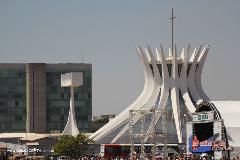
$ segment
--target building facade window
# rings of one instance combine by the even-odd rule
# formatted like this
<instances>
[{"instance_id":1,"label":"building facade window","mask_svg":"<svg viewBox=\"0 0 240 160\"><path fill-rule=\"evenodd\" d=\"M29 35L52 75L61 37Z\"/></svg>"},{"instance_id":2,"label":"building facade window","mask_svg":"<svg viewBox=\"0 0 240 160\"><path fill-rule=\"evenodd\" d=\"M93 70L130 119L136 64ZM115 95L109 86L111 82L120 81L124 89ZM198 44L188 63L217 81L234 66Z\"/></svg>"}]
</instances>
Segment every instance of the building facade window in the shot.
<instances>
[{"instance_id":1,"label":"building facade window","mask_svg":"<svg viewBox=\"0 0 240 160\"><path fill-rule=\"evenodd\" d=\"M69 112L70 89L67 87L61 87L61 74L72 71L83 72L84 78L84 85L75 89L75 105L76 115L81 114L81 116L76 116L76 120L80 131L87 131L87 127L82 128L81 126L88 126L89 122L89 118L85 118L92 114L92 72L91 65L87 64L46 64L46 70L44 70L46 77L46 88L44 97L46 98L46 131L48 132L57 131L62 132L66 124ZM26 64L2 64L3 67L0 66L0 133L9 132L26 132L26 108L27 104L26 101L27 97L26 72L27 71ZM36 68L36 72L38 71Z\"/></svg>"}]
</instances>

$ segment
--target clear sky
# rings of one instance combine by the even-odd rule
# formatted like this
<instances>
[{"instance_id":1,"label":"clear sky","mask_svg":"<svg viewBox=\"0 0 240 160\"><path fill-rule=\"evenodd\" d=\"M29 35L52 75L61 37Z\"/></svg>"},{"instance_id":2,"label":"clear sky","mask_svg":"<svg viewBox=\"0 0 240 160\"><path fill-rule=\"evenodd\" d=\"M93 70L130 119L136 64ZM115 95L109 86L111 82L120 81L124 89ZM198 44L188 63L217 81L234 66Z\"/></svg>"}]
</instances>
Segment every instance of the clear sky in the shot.
<instances>
[{"instance_id":1,"label":"clear sky","mask_svg":"<svg viewBox=\"0 0 240 160\"><path fill-rule=\"evenodd\" d=\"M203 87L207 94L214 100L240 100L240 55L239 51L240 43L240 0L234 0L230 1L224 0L202 0L196 1L188 0L184 1L154 0L84 0L41 0L37 1L31 0L0 0L0 63L22 63L27 62L64 63L75 63L82 62L82 54L84 63L92 63L93 67L93 115L97 115L111 113L118 113L124 109L136 99L143 89L143 68L137 56L135 47L138 45L146 46L148 43L153 49L163 44L165 51L170 47L171 35L171 31L169 18L171 14L171 9L173 6L177 18L175 28L175 39L178 49L185 47L190 43L194 47L210 44L211 48L205 66L203 73Z\"/></svg>"}]
</instances>

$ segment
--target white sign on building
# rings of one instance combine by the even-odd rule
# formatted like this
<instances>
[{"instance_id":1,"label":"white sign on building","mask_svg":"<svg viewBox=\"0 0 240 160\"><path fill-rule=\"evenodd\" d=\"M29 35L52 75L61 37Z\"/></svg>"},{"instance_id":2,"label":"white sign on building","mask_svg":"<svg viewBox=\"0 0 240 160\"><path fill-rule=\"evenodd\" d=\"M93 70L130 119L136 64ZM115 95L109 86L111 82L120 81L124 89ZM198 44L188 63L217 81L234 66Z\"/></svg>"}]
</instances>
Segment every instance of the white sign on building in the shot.
<instances>
[{"instance_id":1,"label":"white sign on building","mask_svg":"<svg viewBox=\"0 0 240 160\"><path fill-rule=\"evenodd\" d=\"M209 121L213 121L214 119L214 112L201 112L203 113L193 114L193 122Z\"/></svg>"}]
</instances>

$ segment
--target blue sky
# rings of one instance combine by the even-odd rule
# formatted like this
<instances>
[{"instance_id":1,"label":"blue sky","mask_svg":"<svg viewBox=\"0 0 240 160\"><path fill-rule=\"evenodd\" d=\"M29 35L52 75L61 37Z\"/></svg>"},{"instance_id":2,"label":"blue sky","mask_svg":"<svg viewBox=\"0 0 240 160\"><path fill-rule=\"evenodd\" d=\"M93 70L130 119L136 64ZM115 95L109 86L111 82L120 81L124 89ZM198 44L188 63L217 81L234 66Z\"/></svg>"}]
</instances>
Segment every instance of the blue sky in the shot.
<instances>
[{"instance_id":1,"label":"blue sky","mask_svg":"<svg viewBox=\"0 0 240 160\"><path fill-rule=\"evenodd\" d=\"M152 0L148 1L144 0L123 0L119 1L107 0L96 1L91 0L87 1L75 0L68 1L60 0L51 0L31 1L24 0L18 1L0 0L0 47L1 63L6 62L13 63L36 62L56 63L63 62L82 62L82 54L84 62L93 64L93 114L96 115L108 113L118 113L134 101L141 92L144 83L143 78L143 71L135 49L137 45L145 46L148 44L154 49L162 43L166 52L170 45L171 31L169 18L171 14L171 8L174 8L177 19L175 24L175 39L178 49L185 47L190 43L194 47L210 44L211 48L207 59L203 73L203 86L208 95L215 100L240 100L239 86L240 78L239 72L240 66L239 40L240 34L240 1L236 0L228 1L218 0L184 1Z\"/></svg>"}]
</instances>

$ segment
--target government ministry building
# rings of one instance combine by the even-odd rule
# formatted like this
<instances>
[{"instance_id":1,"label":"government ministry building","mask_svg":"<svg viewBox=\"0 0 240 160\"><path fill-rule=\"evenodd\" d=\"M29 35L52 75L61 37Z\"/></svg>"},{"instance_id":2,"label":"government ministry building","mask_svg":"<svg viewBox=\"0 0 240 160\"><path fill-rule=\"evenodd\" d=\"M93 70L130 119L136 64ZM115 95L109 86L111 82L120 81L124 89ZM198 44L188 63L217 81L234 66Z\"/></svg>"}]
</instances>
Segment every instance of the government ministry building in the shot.
<instances>
[{"instance_id":1,"label":"government ministry building","mask_svg":"<svg viewBox=\"0 0 240 160\"><path fill-rule=\"evenodd\" d=\"M69 110L69 105L70 91L69 87L61 87L61 74L69 72L83 72L83 85L74 89L76 119L77 125L81 132L87 132L89 128L89 124L92 118L92 65L83 63L61 63L57 64L35 63L1 63L0 66L0 132L21 132L44 133L60 133L63 131L67 121Z\"/></svg>"}]
</instances>

